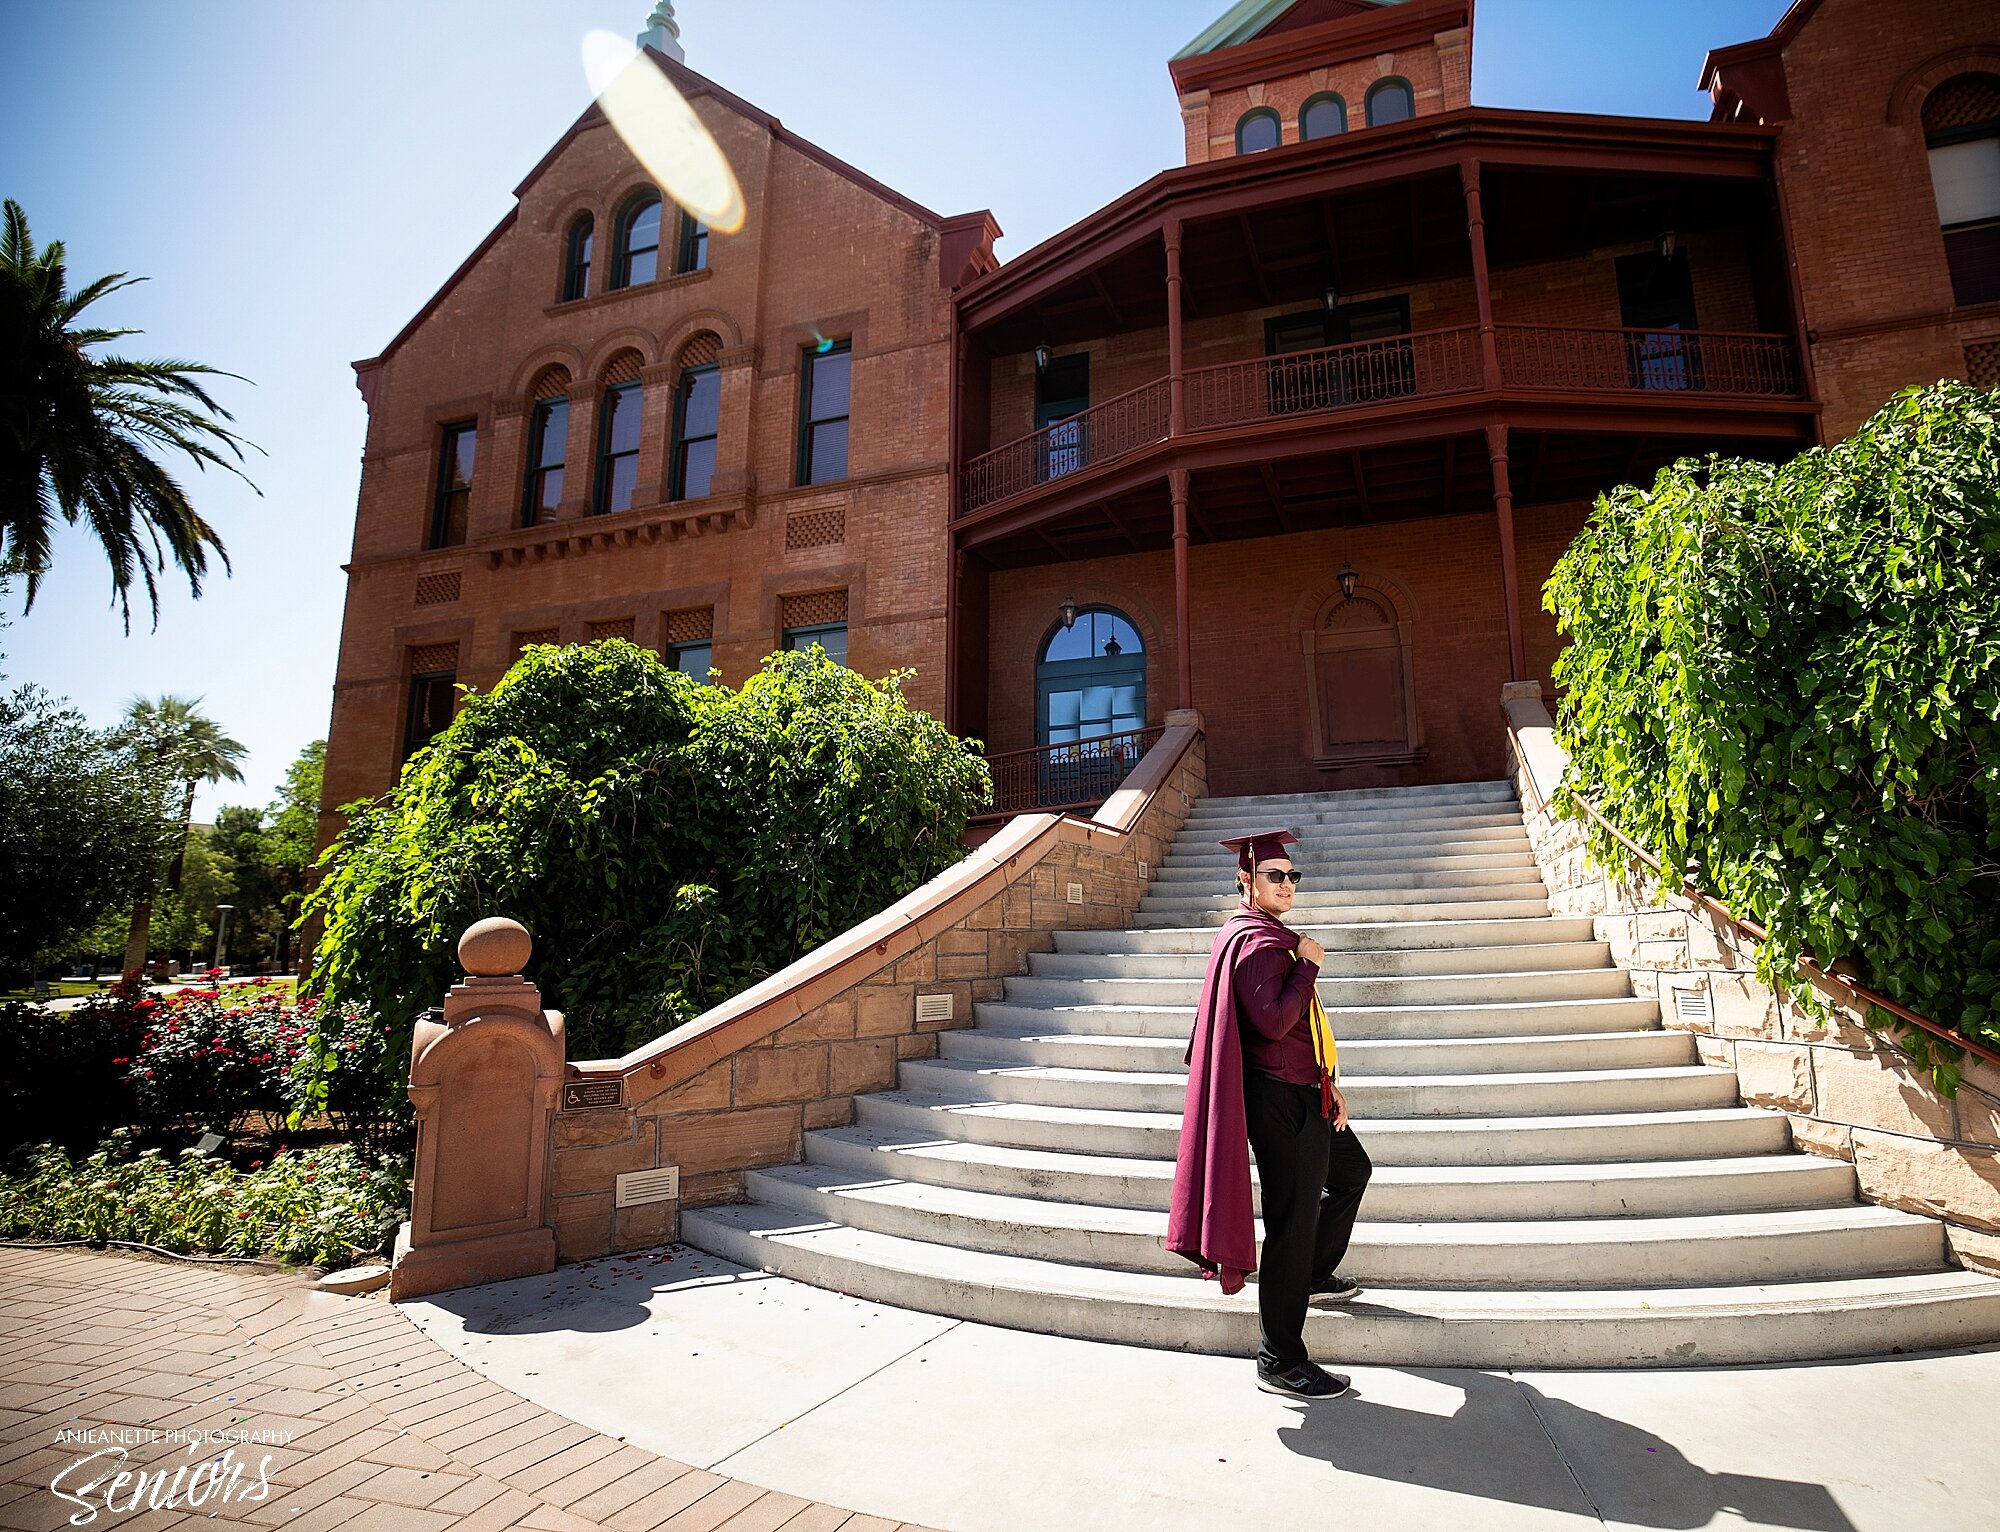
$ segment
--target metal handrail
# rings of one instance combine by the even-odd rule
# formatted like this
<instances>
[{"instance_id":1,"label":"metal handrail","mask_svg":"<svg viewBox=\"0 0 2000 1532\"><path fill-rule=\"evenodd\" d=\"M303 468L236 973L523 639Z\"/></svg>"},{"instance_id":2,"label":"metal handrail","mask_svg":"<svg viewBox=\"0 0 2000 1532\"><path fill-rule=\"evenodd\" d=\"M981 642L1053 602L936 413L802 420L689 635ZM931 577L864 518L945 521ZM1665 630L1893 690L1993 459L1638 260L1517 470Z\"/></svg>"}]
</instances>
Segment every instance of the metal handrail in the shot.
<instances>
[{"instance_id":1,"label":"metal handrail","mask_svg":"<svg viewBox=\"0 0 2000 1532\"><path fill-rule=\"evenodd\" d=\"M979 509L1026 490L1166 438L1169 428L1169 380L1162 376L970 460L961 473L961 505L966 512Z\"/></svg>"},{"instance_id":2,"label":"metal handrail","mask_svg":"<svg viewBox=\"0 0 2000 1532\"><path fill-rule=\"evenodd\" d=\"M1784 334L1664 328L1496 324L1495 329L1502 384L1507 387L1742 395L1793 398L1804 397L1795 340Z\"/></svg>"},{"instance_id":3,"label":"metal handrail","mask_svg":"<svg viewBox=\"0 0 2000 1532\"><path fill-rule=\"evenodd\" d=\"M1457 326L1187 369L1184 375L1188 430L1210 430L1386 402L1476 390L1483 381L1478 327Z\"/></svg>"},{"instance_id":4,"label":"metal handrail","mask_svg":"<svg viewBox=\"0 0 2000 1532\"><path fill-rule=\"evenodd\" d=\"M1079 808L1104 802L1165 732L1159 725L1092 738L989 755L995 787L994 805L975 819L1004 818L1023 812Z\"/></svg>"}]
</instances>

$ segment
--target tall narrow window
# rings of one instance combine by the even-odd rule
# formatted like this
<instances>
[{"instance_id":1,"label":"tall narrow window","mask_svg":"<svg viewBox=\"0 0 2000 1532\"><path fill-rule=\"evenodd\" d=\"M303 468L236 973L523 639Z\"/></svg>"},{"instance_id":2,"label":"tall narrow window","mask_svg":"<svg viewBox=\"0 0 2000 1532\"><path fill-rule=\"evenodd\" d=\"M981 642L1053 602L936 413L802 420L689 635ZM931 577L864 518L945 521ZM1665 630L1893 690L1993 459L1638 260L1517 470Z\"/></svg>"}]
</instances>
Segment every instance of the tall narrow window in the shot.
<instances>
[{"instance_id":1,"label":"tall narrow window","mask_svg":"<svg viewBox=\"0 0 2000 1532\"><path fill-rule=\"evenodd\" d=\"M801 425L796 482L802 485L825 483L846 478L848 471L851 377L851 342L842 340L808 350L803 357Z\"/></svg>"},{"instance_id":2,"label":"tall narrow window","mask_svg":"<svg viewBox=\"0 0 2000 1532\"><path fill-rule=\"evenodd\" d=\"M1238 154L1262 151L1278 147L1281 140L1281 126L1279 117L1273 109L1259 107L1246 112L1236 126L1236 145Z\"/></svg>"},{"instance_id":3,"label":"tall narrow window","mask_svg":"<svg viewBox=\"0 0 2000 1532\"><path fill-rule=\"evenodd\" d=\"M584 214L572 224L568 238L562 296L565 302L587 297L594 242L594 225L590 215Z\"/></svg>"},{"instance_id":4,"label":"tall narrow window","mask_svg":"<svg viewBox=\"0 0 2000 1532\"><path fill-rule=\"evenodd\" d=\"M607 390L603 399L595 509L598 514L614 514L632 508L637 487L642 391L637 382L618 385Z\"/></svg>"},{"instance_id":5,"label":"tall narrow window","mask_svg":"<svg viewBox=\"0 0 2000 1532\"><path fill-rule=\"evenodd\" d=\"M684 273L705 270L708 263L709 230L705 223L691 213L683 212L681 220L680 252L676 270Z\"/></svg>"},{"instance_id":6,"label":"tall narrow window","mask_svg":"<svg viewBox=\"0 0 2000 1532\"><path fill-rule=\"evenodd\" d=\"M670 479L670 500L702 499L710 493L716 458L719 421L720 373L718 366L711 365L685 370L677 392Z\"/></svg>"},{"instance_id":7,"label":"tall narrow window","mask_svg":"<svg viewBox=\"0 0 2000 1532\"><path fill-rule=\"evenodd\" d=\"M2000 300L2000 75L1966 73L1937 86L1924 103L1923 118L1930 169L1955 303L1962 305Z\"/></svg>"},{"instance_id":8,"label":"tall narrow window","mask_svg":"<svg viewBox=\"0 0 2000 1532\"><path fill-rule=\"evenodd\" d=\"M674 611L664 614L663 623L666 659L673 668L700 681L707 682L713 663L713 607Z\"/></svg>"},{"instance_id":9,"label":"tall narrow window","mask_svg":"<svg viewBox=\"0 0 2000 1532\"><path fill-rule=\"evenodd\" d=\"M1409 120L1414 116L1414 98L1412 89L1408 82L1397 78L1385 78L1370 87L1365 100L1366 125L1376 126Z\"/></svg>"},{"instance_id":10,"label":"tall narrow window","mask_svg":"<svg viewBox=\"0 0 2000 1532\"><path fill-rule=\"evenodd\" d=\"M403 749L404 760L429 743L450 724L454 713L457 652L457 643L448 642L421 646L410 651L410 678Z\"/></svg>"},{"instance_id":11,"label":"tall narrow window","mask_svg":"<svg viewBox=\"0 0 2000 1532\"><path fill-rule=\"evenodd\" d=\"M1300 138L1308 141L1345 133L1347 127L1345 103L1340 96L1329 92L1313 96L1306 102L1300 116Z\"/></svg>"},{"instance_id":12,"label":"tall narrow window","mask_svg":"<svg viewBox=\"0 0 2000 1532\"><path fill-rule=\"evenodd\" d=\"M528 471L521 524L530 527L554 519L564 493L569 406L566 398L541 399L535 406L530 427Z\"/></svg>"},{"instance_id":13,"label":"tall narrow window","mask_svg":"<svg viewBox=\"0 0 2000 1532\"><path fill-rule=\"evenodd\" d=\"M661 202L658 194L648 191L628 203L619 220L615 266L612 286L622 288L651 282L657 277L661 227Z\"/></svg>"},{"instance_id":14,"label":"tall narrow window","mask_svg":"<svg viewBox=\"0 0 2000 1532\"><path fill-rule=\"evenodd\" d=\"M467 538L468 512L476 449L476 423L466 422L447 426L443 430L437 485L429 546L439 548L462 545Z\"/></svg>"}]
</instances>

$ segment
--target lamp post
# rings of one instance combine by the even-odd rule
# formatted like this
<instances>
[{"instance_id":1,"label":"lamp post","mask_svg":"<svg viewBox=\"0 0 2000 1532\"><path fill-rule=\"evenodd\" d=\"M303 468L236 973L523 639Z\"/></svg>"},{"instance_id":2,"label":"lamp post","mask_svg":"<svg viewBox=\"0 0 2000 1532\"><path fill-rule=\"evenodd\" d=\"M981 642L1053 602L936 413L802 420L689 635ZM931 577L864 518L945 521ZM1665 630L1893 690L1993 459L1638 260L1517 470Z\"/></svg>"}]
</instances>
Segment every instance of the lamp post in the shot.
<instances>
[{"instance_id":1,"label":"lamp post","mask_svg":"<svg viewBox=\"0 0 2000 1532\"><path fill-rule=\"evenodd\" d=\"M217 934L213 967L220 968L224 966L228 930L233 906L225 903L216 905L218 916Z\"/></svg>"}]
</instances>

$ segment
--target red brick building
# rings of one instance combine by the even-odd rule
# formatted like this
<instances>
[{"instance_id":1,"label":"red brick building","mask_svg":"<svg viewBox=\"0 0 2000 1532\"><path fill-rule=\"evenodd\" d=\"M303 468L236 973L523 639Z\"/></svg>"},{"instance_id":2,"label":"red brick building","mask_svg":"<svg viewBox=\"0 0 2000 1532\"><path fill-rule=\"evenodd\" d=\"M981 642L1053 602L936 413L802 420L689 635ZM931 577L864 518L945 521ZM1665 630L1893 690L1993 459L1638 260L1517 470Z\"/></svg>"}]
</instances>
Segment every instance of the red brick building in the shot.
<instances>
[{"instance_id":1,"label":"red brick building","mask_svg":"<svg viewBox=\"0 0 2000 1532\"><path fill-rule=\"evenodd\" d=\"M731 159L750 208L740 233L710 235L664 204L594 109L528 175L512 213L383 355L357 366L371 413L328 762L328 804L380 791L449 706L451 681L491 684L525 641L624 635L736 682L780 644L821 639L866 672L915 667L914 698L1002 755L1010 806L1091 796L1171 708L1191 702L1209 718L1212 789L1234 794L1498 776L1502 682L1546 678L1558 641L1537 593L1598 492L1692 452L1782 455L1849 430L1898 385L1949 375L1994 382L2000 335L2000 6L1987 0L1799 0L1769 37L1712 53L1702 76L1717 105L1710 123L1503 111L1471 106L1472 0L1243 0L1172 61L1187 159L1001 267L988 214L942 219L842 164L672 59L655 55Z\"/></svg>"}]
</instances>

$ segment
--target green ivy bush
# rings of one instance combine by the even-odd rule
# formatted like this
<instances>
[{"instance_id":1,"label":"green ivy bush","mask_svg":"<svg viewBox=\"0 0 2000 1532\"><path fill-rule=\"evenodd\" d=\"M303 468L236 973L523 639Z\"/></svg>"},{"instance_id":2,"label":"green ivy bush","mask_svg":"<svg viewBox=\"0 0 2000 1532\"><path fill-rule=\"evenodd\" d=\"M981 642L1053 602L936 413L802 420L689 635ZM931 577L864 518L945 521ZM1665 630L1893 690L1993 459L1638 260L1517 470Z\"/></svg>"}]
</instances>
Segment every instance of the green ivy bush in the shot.
<instances>
[{"instance_id":1,"label":"green ivy bush","mask_svg":"<svg viewBox=\"0 0 2000 1532\"><path fill-rule=\"evenodd\" d=\"M1544 600L1571 639L1554 672L1567 691L1557 731L1573 760L1568 782L1669 869L1768 929L1758 976L1788 989L1801 956L1842 970L1900 1004L1981 1040L2000 1041L2000 394L1944 383L1900 393L1850 439L1778 465L1712 456L1664 468L1649 491L1627 487L1600 499L1592 520L1553 572ZM1947 1093L1956 1088L1958 1051L1876 1008L1870 1024L1891 1027ZM1594 852L1610 866L1623 858L1609 838L1593 830Z\"/></svg>"},{"instance_id":2,"label":"green ivy bush","mask_svg":"<svg viewBox=\"0 0 2000 1532\"><path fill-rule=\"evenodd\" d=\"M350 1145L335 1145L291 1153L279 1149L269 1162L243 1172L189 1148L172 1160L156 1148L137 1153L131 1132L120 1129L83 1162L76 1164L62 1148L40 1145L21 1176L0 1176L0 1229L10 1238L136 1242L178 1252L272 1257L324 1266L345 1264L362 1255L384 1254L409 1205L409 1165L400 1158L371 1165Z\"/></svg>"},{"instance_id":3,"label":"green ivy bush","mask_svg":"<svg viewBox=\"0 0 2000 1532\"><path fill-rule=\"evenodd\" d=\"M379 801L348 806L348 825L327 855L328 871L308 905L325 917L311 982L333 1002L357 1002L391 1023L397 1087L413 1020L459 978L454 943L467 924L493 914L521 920L537 942L531 972L550 1007L565 1012L571 1057L617 1054L663 1034L887 906L960 857L967 817L990 800L990 772L977 750L904 701L900 673L874 683L812 651L773 655L740 690L701 684L627 642L531 647L490 693L469 695L451 726L407 764L397 787Z\"/></svg>"}]
</instances>

